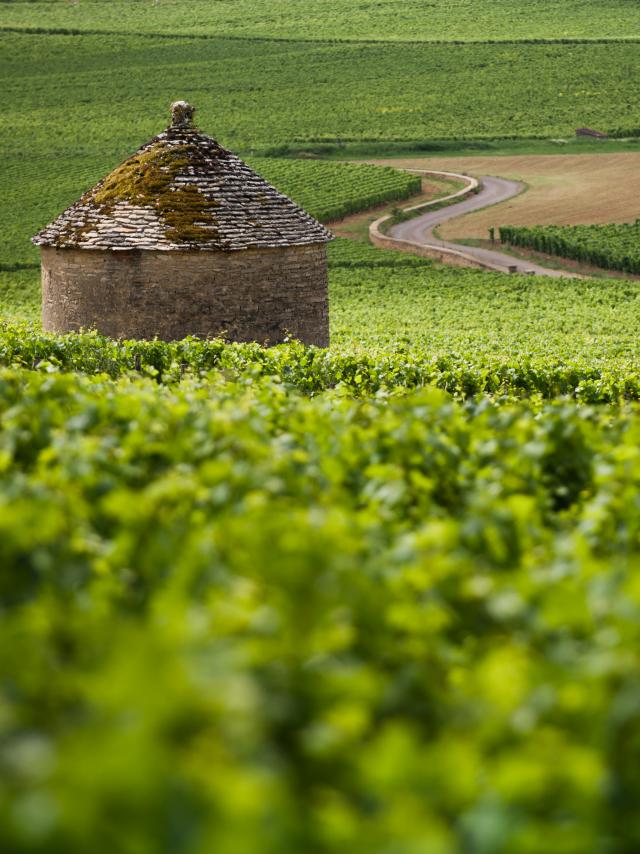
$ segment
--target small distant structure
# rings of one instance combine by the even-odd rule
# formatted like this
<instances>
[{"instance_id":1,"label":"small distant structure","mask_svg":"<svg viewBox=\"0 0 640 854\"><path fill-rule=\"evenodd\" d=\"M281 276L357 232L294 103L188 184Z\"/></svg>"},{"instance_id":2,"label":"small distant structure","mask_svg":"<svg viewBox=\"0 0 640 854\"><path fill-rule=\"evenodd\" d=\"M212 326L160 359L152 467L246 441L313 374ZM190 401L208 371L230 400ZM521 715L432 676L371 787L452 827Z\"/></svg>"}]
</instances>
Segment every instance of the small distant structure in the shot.
<instances>
[{"instance_id":1,"label":"small distant structure","mask_svg":"<svg viewBox=\"0 0 640 854\"><path fill-rule=\"evenodd\" d=\"M91 327L110 337L176 340L191 334L206 337L225 335L232 340L276 344L289 336L321 347L329 344L327 260L326 245L333 237L325 227L254 172L241 160L193 125L194 107L183 101L172 103L172 124L147 143L32 239L41 248L43 328L57 334Z\"/></svg>"},{"instance_id":2,"label":"small distant structure","mask_svg":"<svg viewBox=\"0 0 640 854\"><path fill-rule=\"evenodd\" d=\"M600 139L609 139L607 134L594 129L588 128L580 128L575 130L576 136L581 137L590 137Z\"/></svg>"}]
</instances>

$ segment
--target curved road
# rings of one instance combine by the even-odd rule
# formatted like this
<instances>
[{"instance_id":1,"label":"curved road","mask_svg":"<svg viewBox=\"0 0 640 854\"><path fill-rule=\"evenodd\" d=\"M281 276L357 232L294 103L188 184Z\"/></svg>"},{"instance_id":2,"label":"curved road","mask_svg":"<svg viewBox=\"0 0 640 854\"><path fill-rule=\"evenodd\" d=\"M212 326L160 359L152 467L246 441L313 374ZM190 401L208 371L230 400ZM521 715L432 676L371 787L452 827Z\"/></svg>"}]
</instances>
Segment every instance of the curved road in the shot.
<instances>
[{"instance_id":1,"label":"curved road","mask_svg":"<svg viewBox=\"0 0 640 854\"><path fill-rule=\"evenodd\" d=\"M520 193L525 186L520 182L492 176L481 176L481 191L460 202L437 210L427 212L390 228L388 234L392 237L422 244L456 250L474 258L486 265L497 270L523 273L527 272L554 277L571 277L572 273L546 268L529 261L524 261L496 250L482 248L441 240L433 235L433 230L442 223L466 213L505 201Z\"/></svg>"}]
</instances>

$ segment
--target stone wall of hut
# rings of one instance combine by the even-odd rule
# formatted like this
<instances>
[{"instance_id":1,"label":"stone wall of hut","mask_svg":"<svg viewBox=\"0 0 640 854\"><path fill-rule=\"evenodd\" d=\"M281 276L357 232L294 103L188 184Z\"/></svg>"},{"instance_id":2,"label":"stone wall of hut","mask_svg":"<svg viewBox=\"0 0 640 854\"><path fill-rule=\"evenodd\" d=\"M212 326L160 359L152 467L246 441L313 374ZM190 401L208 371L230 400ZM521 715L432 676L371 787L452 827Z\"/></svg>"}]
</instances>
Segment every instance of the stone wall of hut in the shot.
<instances>
[{"instance_id":1,"label":"stone wall of hut","mask_svg":"<svg viewBox=\"0 0 640 854\"><path fill-rule=\"evenodd\" d=\"M309 344L326 347L329 343L326 244L314 244L274 249L254 249L226 252L196 251L116 251L42 247L43 326L46 331L62 333L87 327L114 338L159 338L172 341L190 335L205 337L224 335L230 340L276 344L289 335Z\"/></svg>"}]
</instances>

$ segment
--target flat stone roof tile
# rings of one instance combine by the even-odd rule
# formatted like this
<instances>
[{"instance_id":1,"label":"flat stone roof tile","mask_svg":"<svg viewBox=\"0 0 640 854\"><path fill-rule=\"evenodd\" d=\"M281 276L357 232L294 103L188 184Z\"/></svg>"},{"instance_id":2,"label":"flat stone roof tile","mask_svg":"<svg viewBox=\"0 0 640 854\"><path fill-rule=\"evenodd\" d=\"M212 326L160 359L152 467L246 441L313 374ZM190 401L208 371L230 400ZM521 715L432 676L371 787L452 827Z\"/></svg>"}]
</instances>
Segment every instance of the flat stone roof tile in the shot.
<instances>
[{"instance_id":1,"label":"flat stone roof tile","mask_svg":"<svg viewBox=\"0 0 640 854\"><path fill-rule=\"evenodd\" d=\"M35 245L80 248L140 249L232 251L249 248L274 248L327 242L334 237L325 227L257 174L245 163L210 137L199 132L192 124L193 108L186 104L189 119L174 116L173 124L142 147L32 238Z\"/></svg>"}]
</instances>

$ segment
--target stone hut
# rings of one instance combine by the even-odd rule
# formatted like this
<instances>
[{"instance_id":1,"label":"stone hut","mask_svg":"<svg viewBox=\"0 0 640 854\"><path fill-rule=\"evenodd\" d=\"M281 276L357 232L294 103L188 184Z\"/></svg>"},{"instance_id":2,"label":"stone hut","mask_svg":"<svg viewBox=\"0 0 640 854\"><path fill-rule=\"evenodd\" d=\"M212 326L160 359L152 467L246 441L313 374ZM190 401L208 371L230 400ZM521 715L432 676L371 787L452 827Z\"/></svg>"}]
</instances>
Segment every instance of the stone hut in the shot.
<instances>
[{"instance_id":1,"label":"stone hut","mask_svg":"<svg viewBox=\"0 0 640 854\"><path fill-rule=\"evenodd\" d=\"M205 337L225 335L232 340L274 344L289 336L320 347L329 345L326 243L333 238L327 229L250 169L242 160L196 129L193 123L194 108L182 101L172 104L172 125L142 147L34 237L33 242L41 247L43 329L60 333L91 327L111 337L178 339L190 334Z\"/></svg>"}]
</instances>

